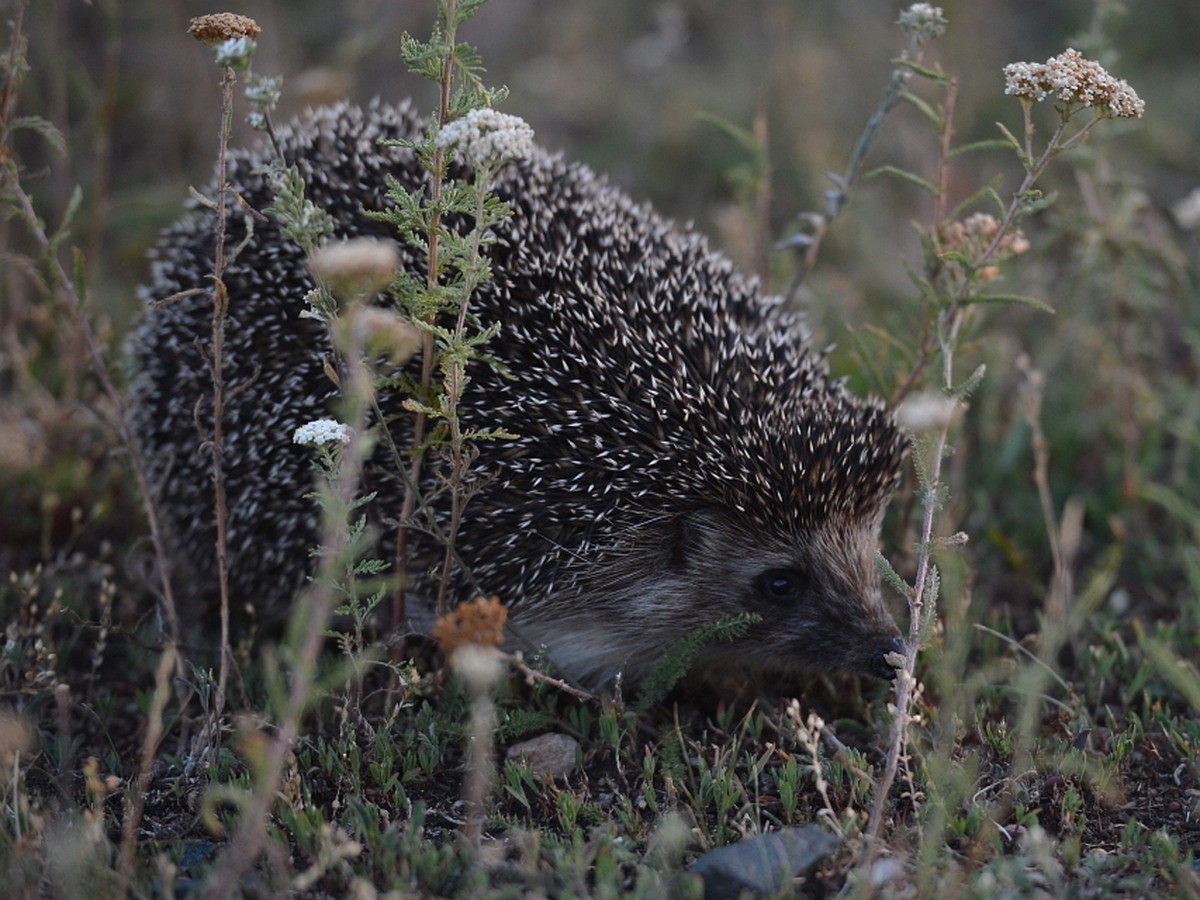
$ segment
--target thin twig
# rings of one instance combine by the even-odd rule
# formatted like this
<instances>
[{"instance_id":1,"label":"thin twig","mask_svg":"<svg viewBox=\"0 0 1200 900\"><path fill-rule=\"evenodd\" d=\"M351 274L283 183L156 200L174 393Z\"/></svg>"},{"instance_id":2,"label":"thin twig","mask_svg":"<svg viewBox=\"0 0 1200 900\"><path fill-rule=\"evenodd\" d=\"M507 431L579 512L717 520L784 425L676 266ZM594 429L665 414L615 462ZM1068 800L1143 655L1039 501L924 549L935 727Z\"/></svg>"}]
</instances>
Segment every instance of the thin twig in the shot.
<instances>
[{"instance_id":1,"label":"thin twig","mask_svg":"<svg viewBox=\"0 0 1200 900\"><path fill-rule=\"evenodd\" d=\"M139 772L126 797L126 807L122 830L120 852L118 897L126 897L132 874L138 829L143 814L146 794L150 786L156 754L164 732L164 715L172 671L181 665L175 646L169 644L160 658L155 679L155 687L148 712L146 734L143 741Z\"/></svg>"},{"instance_id":2,"label":"thin twig","mask_svg":"<svg viewBox=\"0 0 1200 900\"><path fill-rule=\"evenodd\" d=\"M232 67L225 66L222 75L222 115L219 135L217 209L217 220L214 232L215 244L213 271L213 313L209 363L213 384L213 421L211 438L207 445L211 455L214 490L214 512L216 523L216 549L220 610L220 656L216 694L209 737L214 749L217 745L224 710L229 668L232 654L229 640L230 606L227 552L227 501L225 488L223 427L225 406L224 361L223 351L228 295L225 283L228 200L231 190L228 180L228 141L232 129L233 97L236 74Z\"/></svg>"}]
</instances>

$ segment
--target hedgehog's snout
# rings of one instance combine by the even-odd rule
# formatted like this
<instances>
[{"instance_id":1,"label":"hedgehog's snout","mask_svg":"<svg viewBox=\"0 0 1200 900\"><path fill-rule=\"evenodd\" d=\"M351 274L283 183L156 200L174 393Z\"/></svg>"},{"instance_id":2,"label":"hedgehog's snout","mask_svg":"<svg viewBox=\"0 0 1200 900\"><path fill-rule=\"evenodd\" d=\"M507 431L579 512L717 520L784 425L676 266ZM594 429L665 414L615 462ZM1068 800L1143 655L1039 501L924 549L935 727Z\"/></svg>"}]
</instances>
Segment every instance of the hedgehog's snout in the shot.
<instances>
[{"instance_id":1,"label":"hedgehog's snout","mask_svg":"<svg viewBox=\"0 0 1200 900\"><path fill-rule=\"evenodd\" d=\"M907 650L907 643L901 638L896 638L878 646L869 663L868 672L873 676L888 680L894 680L896 673L896 669L888 659L889 654L895 653L904 654Z\"/></svg>"}]
</instances>

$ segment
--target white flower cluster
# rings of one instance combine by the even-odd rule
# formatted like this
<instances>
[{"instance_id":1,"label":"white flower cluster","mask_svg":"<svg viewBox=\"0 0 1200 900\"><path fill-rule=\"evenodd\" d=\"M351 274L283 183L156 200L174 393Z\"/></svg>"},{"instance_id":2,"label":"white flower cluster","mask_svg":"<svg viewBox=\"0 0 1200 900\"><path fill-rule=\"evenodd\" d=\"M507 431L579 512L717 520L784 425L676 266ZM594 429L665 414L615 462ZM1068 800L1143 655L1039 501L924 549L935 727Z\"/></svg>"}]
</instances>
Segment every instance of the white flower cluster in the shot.
<instances>
[{"instance_id":1,"label":"white flower cluster","mask_svg":"<svg viewBox=\"0 0 1200 900\"><path fill-rule=\"evenodd\" d=\"M349 426L328 418L321 418L307 423L297 428L293 435L293 443L321 447L329 444L338 443L344 444L349 443L351 436L351 430Z\"/></svg>"},{"instance_id":2,"label":"white flower cluster","mask_svg":"<svg viewBox=\"0 0 1200 900\"><path fill-rule=\"evenodd\" d=\"M256 42L248 36L230 37L213 48L216 64L223 68L227 67L239 70L244 70L248 68L256 48Z\"/></svg>"},{"instance_id":3,"label":"white flower cluster","mask_svg":"<svg viewBox=\"0 0 1200 900\"><path fill-rule=\"evenodd\" d=\"M921 38L935 38L941 36L945 32L948 22L943 16L943 9L927 3L914 3L901 13L897 23L905 30Z\"/></svg>"},{"instance_id":4,"label":"white flower cluster","mask_svg":"<svg viewBox=\"0 0 1200 900\"><path fill-rule=\"evenodd\" d=\"M462 161L471 164L489 161L501 163L526 158L533 152L533 130L523 119L488 108L473 110L464 116L445 125L438 134L437 145L443 147L455 147Z\"/></svg>"},{"instance_id":5,"label":"white flower cluster","mask_svg":"<svg viewBox=\"0 0 1200 900\"><path fill-rule=\"evenodd\" d=\"M1087 59L1071 47L1062 54L1043 63L1018 62L1005 65L1006 93L1022 98L1037 101L1053 96L1060 100L1102 110L1112 117L1142 117L1145 105L1128 82L1112 77L1099 63Z\"/></svg>"}]
</instances>

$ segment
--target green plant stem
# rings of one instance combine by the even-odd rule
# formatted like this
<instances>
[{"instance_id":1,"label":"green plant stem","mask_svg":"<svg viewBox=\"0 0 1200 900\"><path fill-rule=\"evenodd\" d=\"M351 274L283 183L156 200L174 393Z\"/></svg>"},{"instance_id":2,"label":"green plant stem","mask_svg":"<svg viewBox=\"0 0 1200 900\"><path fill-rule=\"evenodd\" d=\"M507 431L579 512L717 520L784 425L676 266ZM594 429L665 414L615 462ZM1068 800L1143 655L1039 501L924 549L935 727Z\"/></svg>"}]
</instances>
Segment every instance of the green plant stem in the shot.
<instances>
[{"instance_id":1,"label":"green plant stem","mask_svg":"<svg viewBox=\"0 0 1200 900\"><path fill-rule=\"evenodd\" d=\"M465 364L458 356L451 361L446 380L447 420L450 436L451 476L451 514L437 600L438 615L444 615L448 604L448 596L457 538L467 497L465 482L468 464L460 419L459 405L464 389ZM471 252L454 331L454 342L460 344L465 334L467 315L471 298L478 285L476 271L481 255L484 227L485 200L492 173L491 166L481 164L477 167L475 180L476 194L475 226L472 232Z\"/></svg>"},{"instance_id":2,"label":"green plant stem","mask_svg":"<svg viewBox=\"0 0 1200 900\"><path fill-rule=\"evenodd\" d=\"M917 360L893 401L898 402L915 386L936 352L942 357L941 390L948 397L954 388L953 362L973 283L970 274L992 260L1027 202L1029 195L1051 160L1081 143L1101 116L1097 115L1076 133L1062 140L1072 111L1065 109L1041 156L1034 158L1031 103L1024 103L1025 136L1024 161L1026 173L991 241L971 264L967 276L960 280L950 298L937 313L937 328L927 331ZM876 789L863 860L864 868L868 868L876 855L885 806L905 748L915 677L915 667L926 588L932 567L933 533L943 461L952 420L948 418L937 430L926 482L929 487L922 499L923 508L916 574L909 599L911 620L909 642L903 667L897 677L895 713L884 769ZM939 169L939 192L933 234L943 225L945 192L953 92L953 83L943 123ZM927 276L931 290L937 294L937 268Z\"/></svg>"},{"instance_id":3,"label":"green plant stem","mask_svg":"<svg viewBox=\"0 0 1200 900\"><path fill-rule=\"evenodd\" d=\"M347 347L348 376L345 395L351 406L351 439L342 452L341 465L332 500L325 511L318 573L302 607L303 625L285 706L276 733L269 743L254 791L225 854L206 885L205 896L224 897L233 896L241 877L256 860L267 842L267 819L278 792L285 761L299 737L303 717L314 698L317 663L335 603L335 576L343 566L347 543L347 515L359 486L366 452L362 441L372 392L370 374L363 359L363 347Z\"/></svg>"},{"instance_id":4,"label":"green plant stem","mask_svg":"<svg viewBox=\"0 0 1200 900\"><path fill-rule=\"evenodd\" d=\"M1027 196L1053 159L1081 143L1101 117L1097 115L1078 132L1060 144L1066 128L1066 119L1060 122L1042 154L1035 160L1032 149L1033 128L1029 105L1025 106L1025 176L1013 195L1001 223L991 241L971 263L971 269L976 270L988 264L998 251L1027 201ZM918 385L939 346L938 332L926 329L921 341L920 349L908 374L889 400L890 406L897 407ZM970 278L961 281L945 311L944 320L958 330L957 320L963 312L962 301L968 299L972 286ZM945 182L940 180L939 210L945 190ZM940 227L944 213L939 213L936 223ZM941 162L945 165L946 157L943 151Z\"/></svg>"},{"instance_id":5,"label":"green plant stem","mask_svg":"<svg viewBox=\"0 0 1200 900\"><path fill-rule=\"evenodd\" d=\"M416 507L424 460L423 444L427 425L427 415L419 410L414 416L412 445L413 453L397 530L395 554L395 570L397 574L397 585L393 598L393 629L402 629L406 620L406 587L408 567L408 533ZM435 150L430 196L431 217L428 233L427 284L430 293L437 290L439 279L439 232L441 224L440 200L442 195L446 164L444 147L437 146ZM455 0L446 0L446 43L451 49L444 61L440 84L439 127L444 126L449 117L453 68L453 49L456 38ZM433 334L424 331L421 348L422 364L420 390L422 402L427 402L432 383L435 358ZM440 617L446 610L440 593L437 612Z\"/></svg>"},{"instance_id":6,"label":"green plant stem","mask_svg":"<svg viewBox=\"0 0 1200 900\"><path fill-rule=\"evenodd\" d=\"M878 851L878 838L891 788L894 783L907 739L907 730L911 719L909 709L915 684L915 664L920 645L920 626L923 610L925 592L932 566L933 530L937 507L937 490L950 426L948 422L937 431L931 456L929 479L930 489L924 498L916 575L909 600L910 616L909 634L903 666L898 672L895 700L895 711L883 772L876 784L864 858L864 868L869 868ZM944 371L948 378L952 368L952 351L945 361Z\"/></svg>"},{"instance_id":7,"label":"green plant stem","mask_svg":"<svg viewBox=\"0 0 1200 900\"><path fill-rule=\"evenodd\" d=\"M903 63L907 62L918 63L923 55L924 41L914 35L907 52L902 53L901 64L894 68L879 106L870 118L852 151L846 169L842 175L835 179L836 189L827 193L826 224L833 221L842 211L849 199L849 191L859 175L863 164L887 116L903 99L907 91L907 84L913 73L911 68Z\"/></svg>"},{"instance_id":8,"label":"green plant stem","mask_svg":"<svg viewBox=\"0 0 1200 900\"><path fill-rule=\"evenodd\" d=\"M894 717L883 771L876 785L864 852L863 868L868 871L878 851L878 839L887 802L905 751L915 679L916 658L919 650L924 601L932 567L933 536L943 464L952 419L948 416L936 431L925 482L928 486L922 497L922 513L916 575L908 600L910 613L909 632L903 665L897 675ZM927 325L923 354L926 359L932 350L924 350L932 338L942 355L942 388L948 394L953 388L953 365L963 308L956 299L939 311L937 327L930 330ZM935 202L933 218L933 235L937 234L945 215L949 163L957 89L955 81L949 80L939 140L938 167L939 192ZM927 277L932 289L938 273L935 268ZM915 366L906 384L914 383L912 375L925 366Z\"/></svg>"},{"instance_id":9,"label":"green plant stem","mask_svg":"<svg viewBox=\"0 0 1200 900\"><path fill-rule=\"evenodd\" d=\"M826 192L826 210L824 214L812 214L801 217L810 219L814 227L804 247L804 251L797 270L785 293L788 304L794 303L805 278L815 264L822 240L830 225L840 214L848 203L851 189L857 180L867 156L878 137L880 129L889 114L903 99L907 92L907 84L914 71L905 63L920 64L926 40L914 35L908 49L901 54L900 62L893 70L879 106L869 119L853 148L845 170L841 175L828 174L835 188Z\"/></svg>"}]
</instances>

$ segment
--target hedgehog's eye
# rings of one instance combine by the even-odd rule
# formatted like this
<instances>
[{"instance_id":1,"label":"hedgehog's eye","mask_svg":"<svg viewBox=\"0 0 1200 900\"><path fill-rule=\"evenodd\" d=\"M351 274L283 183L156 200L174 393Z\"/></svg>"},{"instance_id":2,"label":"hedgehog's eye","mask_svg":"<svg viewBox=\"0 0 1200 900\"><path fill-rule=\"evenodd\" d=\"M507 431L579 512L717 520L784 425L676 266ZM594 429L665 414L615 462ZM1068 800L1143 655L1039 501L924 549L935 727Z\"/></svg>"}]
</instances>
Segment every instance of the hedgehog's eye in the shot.
<instances>
[{"instance_id":1,"label":"hedgehog's eye","mask_svg":"<svg viewBox=\"0 0 1200 900\"><path fill-rule=\"evenodd\" d=\"M767 600L778 603L791 602L799 599L805 584L805 580L799 572L791 569L771 569L762 573L756 580L759 593Z\"/></svg>"}]
</instances>

